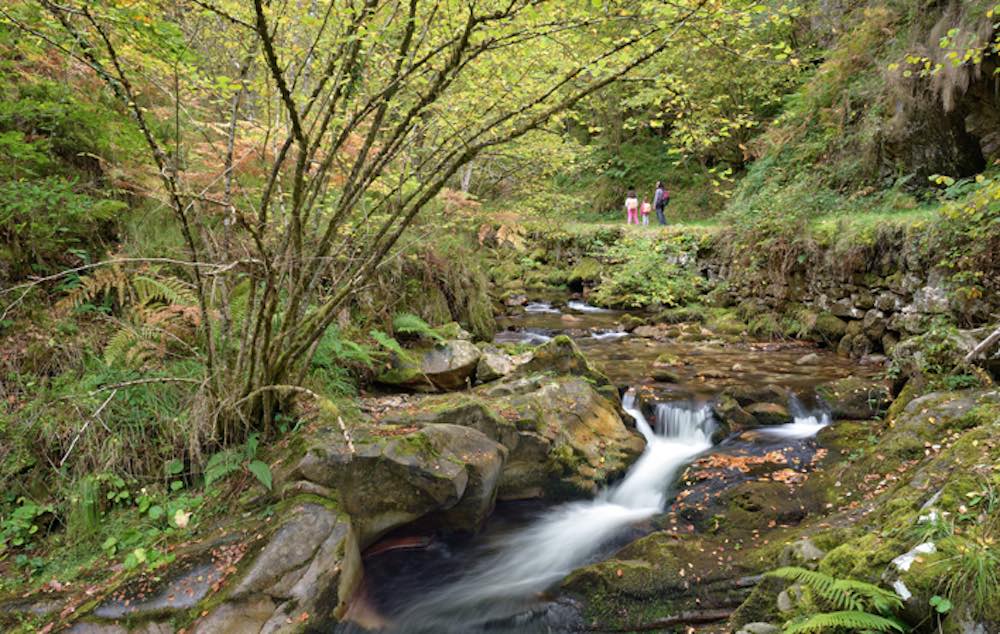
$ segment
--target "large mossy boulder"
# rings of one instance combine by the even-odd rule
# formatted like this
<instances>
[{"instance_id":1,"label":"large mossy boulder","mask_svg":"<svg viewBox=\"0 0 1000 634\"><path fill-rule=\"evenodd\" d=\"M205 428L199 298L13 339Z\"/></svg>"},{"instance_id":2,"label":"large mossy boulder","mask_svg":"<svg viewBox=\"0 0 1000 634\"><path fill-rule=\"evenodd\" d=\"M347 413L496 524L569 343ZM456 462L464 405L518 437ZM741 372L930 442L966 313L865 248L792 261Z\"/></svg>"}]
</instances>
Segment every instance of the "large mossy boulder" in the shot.
<instances>
[{"instance_id":1,"label":"large mossy boulder","mask_svg":"<svg viewBox=\"0 0 1000 634\"><path fill-rule=\"evenodd\" d=\"M551 376L561 376L568 375L584 377L598 387L611 385L609 379L592 365L582 353L572 339L565 335L559 335L534 350L530 359L522 365L512 374L512 378L525 377L535 374L545 374Z\"/></svg>"},{"instance_id":2,"label":"large mossy boulder","mask_svg":"<svg viewBox=\"0 0 1000 634\"><path fill-rule=\"evenodd\" d=\"M345 443L339 431L331 428L316 431L307 442L307 449L295 467L293 476L337 491L343 510L348 513L362 549L388 531L433 513L441 513L438 525L446 530L476 531L491 511L507 451L502 445L474 428L447 424L429 424L416 429L386 425L363 433L353 440L353 448Z\"/></svg>"},{"instance_id":3,"label":"large mossy boulder","mask_svg":"<svg viewBox=\"0 0 1000 634\"><path fill-rule=\"evenodd\" d=\"M791 422L791 416L787 407L779 403L767 402L759 402L746 406L745 411L752 416L757 425L778 425Z\"/></svg>"},{"instance_id":4,"label":"large mossy boulder","mask_svg":"<svg viewBox=\"0 0 1000 634\"><path fill-rule=\"evenodd\" d=\"M817 392L830 408L831 414L835 419L866 420L875 418L885 413L891 401L890 391L884 381L856 377L847 377L823 385L817 388Z\"/></svg>"},{"instance_id":5,"label":"large mossy boulder","mask_svg":"<svg viewBox=\"0 0 1000 634\"><path fill-rule=\"evenodd\" d=\"M500 495L507 500L545 495L551 497L571 497L593 495L603 486L624 474L631 463L642 453L645 443L640 435L626 427L619 414L618 403L599 392L587 377L563 377L542 380L537 389L526 393L514 394L498 399L496 406L514 425L517 431L516 444L510 447L510 457L501 482Z\"/></svg>"},{"instance_id":6,"label":"large mossy boulder","mask_svg":"<svg viewBox=\"0 0 1000 634\"><path fill-rule=\"evenodd\" d=\"M480 350L469 341L458 339L436 343L432 347L408 351L406 356L395 355L389 369L378 376L376 380L380 383L418 391L448 391L465 388L475 374L481 355Z\"/></svg>"}]
</instances>

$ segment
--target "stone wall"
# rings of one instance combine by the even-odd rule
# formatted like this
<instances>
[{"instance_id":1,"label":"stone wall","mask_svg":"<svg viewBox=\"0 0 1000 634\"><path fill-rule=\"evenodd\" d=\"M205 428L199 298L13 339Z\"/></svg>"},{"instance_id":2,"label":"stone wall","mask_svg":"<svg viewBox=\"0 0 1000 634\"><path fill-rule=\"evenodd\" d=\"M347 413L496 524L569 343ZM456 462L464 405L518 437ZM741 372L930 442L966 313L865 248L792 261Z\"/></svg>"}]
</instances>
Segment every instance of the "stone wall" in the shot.
<instances>
[{"instance_id":1,"label":"stone wall","mask_svg":"<svg viewBox=\"0 0 1000 634\"><path fill-rule=\"evenodd\" d=\"M821 250L782 273L771 275L750 271L742 264L727 259L717 247L711 247L698 254L697 265L704 275L721 284L723 301L732 305L747 304L750 311L793 313L812 334L843 354L855 357L876 353L890 353L897 342L907 337L925 332L937 318L944 318L963 327L975 327L990 323L1000 310L1000 298L989 294L981 298L968 298L953 281L948 270L934 265L937 258L908 234L885 235L882 243L861 248L849 255Z\"/></svg>"}]
</instances>

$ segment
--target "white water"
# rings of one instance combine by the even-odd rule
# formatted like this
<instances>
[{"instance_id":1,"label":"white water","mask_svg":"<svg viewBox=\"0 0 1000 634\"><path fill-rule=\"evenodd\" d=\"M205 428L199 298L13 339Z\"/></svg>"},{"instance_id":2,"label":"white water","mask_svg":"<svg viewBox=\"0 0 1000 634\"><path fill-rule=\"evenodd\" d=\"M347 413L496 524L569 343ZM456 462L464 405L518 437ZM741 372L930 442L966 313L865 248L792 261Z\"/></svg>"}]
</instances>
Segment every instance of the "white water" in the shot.
<instances>
[{"instance_id":1,"label":"white water","mask_svg":"<svg viewBox=\"0 0 1000 634\"><path fill-rule=\"evenodd\" d=\"M566 306L570 309L578 312L587 313L607 313L612 311L602 308L590 305L584 302L574 300L567 302Z\"/></svg>"},{"instance_id":2,"label":"white water","mask_svg":"<svg viewBox=\"0 0 1000 634\"><path fill-rule=\"evenodd\" d=\"M470 620L482 623L515 614L537 595L581 565L588 563L601 547L628 526L662 512L669 486L679 468L710 447L711 423L709 409L685 410L669 405L658 406L655 432L635 405L632 392L625 395L623 408L637 420L637 427L647 440L646 450L620 483L600 493L594 500L567 503L553 508L532 524L502 540L494 553L479 562L456 581L439 590L399 617L398 623L406 631L435 632L466 631Z\"/></svg>"},{"instance_id":3,"label":"white water","mask_svg":"<svg viewBox=\"0 0 1000 634\"><path fill-rule=\"evenodd\" d=\"M610 332L595 332L591 334L592 338L599 341L619 339L628 336L628 332L616 331Z\"/></svg>"},{"instance_id":4,"label":"white water","mask_svg":"<svg viewBox=\"0 0 1000 634\"><path fill-rule=\"evenodd\" d=\"M551 304L543 302L535 302L525 305L525 311L531 313L541 313L560 314L561 311L551 306Z\"/></svg>"},{"instance_id":5,"label":"white water","mask_svg":"<svg viewBox=\"0 0 1000 634\"><path fill-rule=\"evenodd\" d=\"M831 424L830 415L826 412L807 412L798 399L792 396L789 403L789 408L793 418L793 423L782 425L761 427L758 431L774 436L791 439L803 439L813 437L822 429Z\"/></svg>"}]
</instances>

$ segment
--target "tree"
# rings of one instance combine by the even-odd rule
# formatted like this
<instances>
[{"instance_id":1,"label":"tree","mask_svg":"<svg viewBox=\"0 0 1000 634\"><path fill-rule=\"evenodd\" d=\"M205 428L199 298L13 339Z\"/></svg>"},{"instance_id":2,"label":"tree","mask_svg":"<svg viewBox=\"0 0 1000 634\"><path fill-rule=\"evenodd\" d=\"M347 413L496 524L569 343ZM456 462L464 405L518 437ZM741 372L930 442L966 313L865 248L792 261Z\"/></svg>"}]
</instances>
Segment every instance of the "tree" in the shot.
<instances>
[{"instance_id":1,"label":"tree","mask_svg":"<svg viewBox=\"0 0 1000 634\"><path fill-rule=\"evenodd\" d=\"M727 18L722 3L704 0L555 3L538 0L363 0L188 0L183 2L106 0L36 0L4 10L3 17L95 72L129 111L144 136L164 201L181 226L200 313L206 411L218 434L243 437L249 429L268 429L285 396L300 382L319 339L341 309L381 265L420 212L464 165L547 124L573 105L642 67L685 28L705 28Z\"/></svg>"}]
</instances>

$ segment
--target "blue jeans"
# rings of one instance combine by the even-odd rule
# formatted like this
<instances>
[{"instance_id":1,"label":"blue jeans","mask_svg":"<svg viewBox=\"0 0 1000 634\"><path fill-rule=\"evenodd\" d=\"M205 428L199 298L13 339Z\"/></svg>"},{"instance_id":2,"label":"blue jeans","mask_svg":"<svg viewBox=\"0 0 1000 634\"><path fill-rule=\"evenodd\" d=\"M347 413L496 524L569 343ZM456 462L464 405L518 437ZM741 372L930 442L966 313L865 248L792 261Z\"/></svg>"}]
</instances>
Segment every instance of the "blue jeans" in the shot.
<instances>
[{"instance_id":1,"label":"blue jeans","mask_svg":"<svg viewBox=\"0 0 1000 634\"><path fill-rule=\"evenodd\" d=\"M656 209L656 213L658 221L662 225L667 225L666 221L663 207L659 207Z\"/></svg>"}]
</instances>

